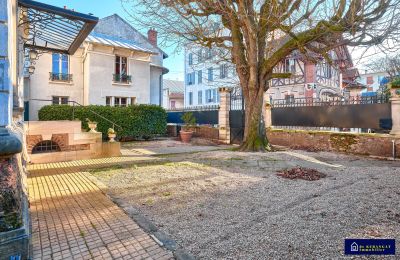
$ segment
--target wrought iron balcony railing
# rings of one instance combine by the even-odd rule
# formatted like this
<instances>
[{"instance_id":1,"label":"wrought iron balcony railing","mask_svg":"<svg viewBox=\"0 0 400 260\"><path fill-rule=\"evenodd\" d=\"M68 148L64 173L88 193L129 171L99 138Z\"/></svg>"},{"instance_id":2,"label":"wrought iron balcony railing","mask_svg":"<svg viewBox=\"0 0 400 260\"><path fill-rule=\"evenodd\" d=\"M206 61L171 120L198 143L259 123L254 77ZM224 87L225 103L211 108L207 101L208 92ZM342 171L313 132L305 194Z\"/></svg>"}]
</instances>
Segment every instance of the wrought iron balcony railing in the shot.
<instances>
[{"instance_id":1,"label":"wrought iron balcony railing","mask_svg":"<svg viewBox=\"0 0 400 260\"><path fill-rule=\"evenodd\" d=\"M54 81L71 82L72 80L72 74L56 73L51 72L49 73L50 75L50 80L53 81Z\"/></svg>"},{"instance_id":2,"label":"wrought iron balcony railing","mask_svg":"<svg viewBox=\"0 0 400 260\"><path fill-rule=\"evenodd\" d=\"M114 82L123 83L131 83L131 75L121 74L113 74L113 80Z\"/></svg>"}]
</instances>

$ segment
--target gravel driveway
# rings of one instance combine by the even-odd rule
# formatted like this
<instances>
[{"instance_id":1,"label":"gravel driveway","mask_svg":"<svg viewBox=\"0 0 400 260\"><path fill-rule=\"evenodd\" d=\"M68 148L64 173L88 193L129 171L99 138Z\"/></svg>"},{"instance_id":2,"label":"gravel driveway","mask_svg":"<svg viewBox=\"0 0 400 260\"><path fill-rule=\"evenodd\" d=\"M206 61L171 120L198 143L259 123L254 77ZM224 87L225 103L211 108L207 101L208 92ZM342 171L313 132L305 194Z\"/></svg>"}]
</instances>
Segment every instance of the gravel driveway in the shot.
<instances>
[{"instance_id":1,"label":"gravel driveway","mask_svg":"<svg viewBox=\"0 0 400 260\"><path fill-rule=\"evenodd\" d=\"M373 159L322 152L287 151L270 153L243 153L228 151L206 151L197 153L165 155L163 160L148 164L115 169L105 169L91 173L107 186L109 195L127 205L133 206L150 219L162 230L171 236L185 249L199 259L330 259L343 258L344 237L360 237L400 238L400 162L372 160ZM297 166L312 168L324 173L328 176L317 181L294 180L284 179L276 175L277 171Z\"/></svg>"}]
</instances>

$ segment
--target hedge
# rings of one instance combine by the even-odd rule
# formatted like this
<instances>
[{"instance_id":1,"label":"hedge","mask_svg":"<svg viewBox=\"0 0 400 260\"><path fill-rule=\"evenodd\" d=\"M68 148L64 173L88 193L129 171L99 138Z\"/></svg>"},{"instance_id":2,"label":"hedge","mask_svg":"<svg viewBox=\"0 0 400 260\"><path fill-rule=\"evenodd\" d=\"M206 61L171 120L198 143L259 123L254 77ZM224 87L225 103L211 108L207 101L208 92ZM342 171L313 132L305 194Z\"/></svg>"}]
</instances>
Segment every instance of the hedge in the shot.
<instances>
[{"instance_id":1,"label":"hedge","mask_svg":"<svg viewBox=\"0 0 400 260\"><path fill-rule=\"evenodd\" d=\"M108 134L108 129L113 127L112 123L105 120L92 112L94 112L121 126L121 129L116 126L114 128L119 138L143 138L147 139L157 135L163 135L166 133L167 119L166 111L161 107L154 105L136 105L125 107L95 106L96 105L86 106L78 106L73 107L68 105L50 105L42 107L39 111L39 121L45 121L68 120L80 120L82 123L82 128L88 130L87 118L98 123L96 130L103 133L103 138L106 138Z\"/></svg>"}]
</instances>

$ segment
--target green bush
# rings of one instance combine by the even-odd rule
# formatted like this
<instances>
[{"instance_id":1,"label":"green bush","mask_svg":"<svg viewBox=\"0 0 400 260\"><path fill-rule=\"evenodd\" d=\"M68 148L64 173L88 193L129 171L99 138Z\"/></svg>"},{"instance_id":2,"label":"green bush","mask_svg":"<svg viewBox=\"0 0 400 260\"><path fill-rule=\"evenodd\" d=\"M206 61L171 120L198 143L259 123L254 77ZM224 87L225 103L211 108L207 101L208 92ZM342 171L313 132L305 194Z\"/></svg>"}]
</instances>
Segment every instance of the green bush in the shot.
<instances>
[{"instance_id":1,"label":"green bush","mask_svg":"<svg viewBox=\"0 0 400 260\"><path fill-rule=\"evenodd\" d=\"M88 120L98 122L97 131L102 132L103 134L103 139L107 137L108 129L113 127L113 124L95 114L96 113L121 126L121 128L115 125L115 130L119 138L143 138L147 139L157 135L162 135L166 133L167 117L166 111L161 107L154 105L135 105L127 107L93 106L95 105L81 107L77 106L73 107L68 105L51 105L42 107L39 111L39 121L45 121L68 120L81 120L83 129L89 130L87 122Z\"/></svg>"}]
</instances>

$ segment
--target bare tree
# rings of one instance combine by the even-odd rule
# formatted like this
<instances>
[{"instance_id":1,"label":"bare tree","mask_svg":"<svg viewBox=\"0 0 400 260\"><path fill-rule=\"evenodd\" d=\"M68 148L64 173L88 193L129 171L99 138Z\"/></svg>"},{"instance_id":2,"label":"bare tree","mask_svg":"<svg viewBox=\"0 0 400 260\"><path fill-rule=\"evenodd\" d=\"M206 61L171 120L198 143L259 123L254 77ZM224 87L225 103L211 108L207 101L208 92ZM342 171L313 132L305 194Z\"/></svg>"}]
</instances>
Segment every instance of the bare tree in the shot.
<instances>
[{"instance_id":1,"label":"bare tree","mask_svg":"<svg viewBox=\"0 0 400 260\"><path fill-rule=\"evenodd\" d=\"M269 148L268 141L260 123L262 114L263 94L270 86L270 80L274 78L291 77L286 73L273 74L273 70L276 65L295 50L310 58L322 57L330 60L329 51L342 45L355 46L398 46L400 17L400 0L213 0L122 0L126 9L135 20L140 22L142 26L157 28L165 43L177 42L181 46L190 41L209 48L216 47L223 48L230 52L231 61L235 65L246 104L245 111L245 129L244 140L240 150L247 151L262 151ZM126 3L134 5L128 7Z\"/></svg>"},{"instance_id":2,"label":"bare tree","mask_svg":"<svg viewBox=\"0 0 400 260\"><path fill-rule=\"evenodd\" d=\"M391 56L381 57L367 64L366 67L374 72L385 72L388 74L390 82L393 79L400 76L400 54L399 54Z\"/></svg>"}]
</instances>

